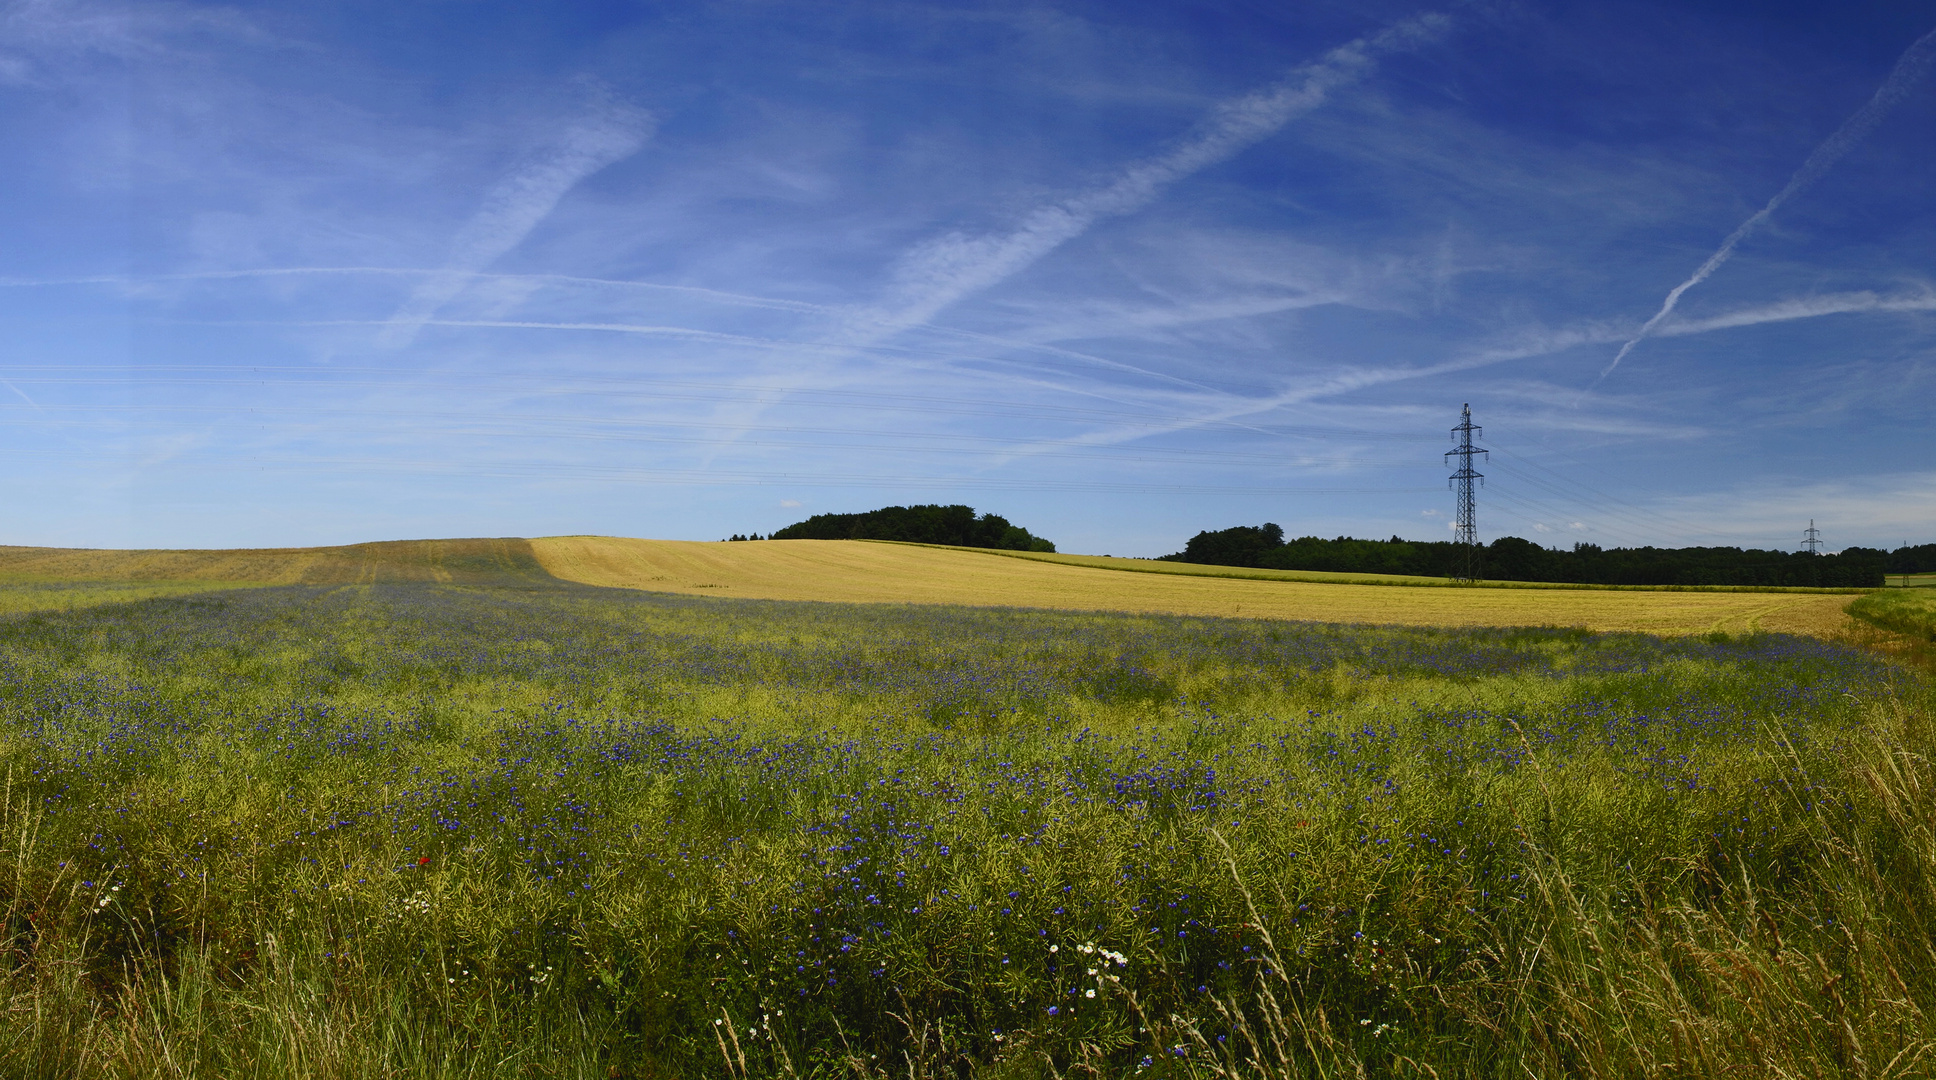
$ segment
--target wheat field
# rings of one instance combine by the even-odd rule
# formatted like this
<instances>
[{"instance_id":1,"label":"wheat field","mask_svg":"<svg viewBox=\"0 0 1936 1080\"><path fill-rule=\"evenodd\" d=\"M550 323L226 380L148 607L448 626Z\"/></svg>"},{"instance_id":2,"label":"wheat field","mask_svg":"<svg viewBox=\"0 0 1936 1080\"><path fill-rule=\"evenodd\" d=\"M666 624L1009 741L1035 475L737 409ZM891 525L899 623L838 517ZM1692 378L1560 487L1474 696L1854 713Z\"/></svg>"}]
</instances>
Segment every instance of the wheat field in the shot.
<instances>
[{"instance_id":1,"label":"wheat field","mask_svg":"<svg viewBox=\"0 0 1936 1080\"><path fill-rule=\"evenodd\" d=\"M602 587L767 600L1023 607L1422 626L1576 626L1595 630L1682 634L1763 630L1824 636L1846 628L1848 595L1803 592L1669 591L1503 587L1450 588L1437 580L1243 570L1092 556L1036 556L894 543L812 540L730 543L568 536L535 539L501 538L390 541L334 547L220 550L121 550L0 547L0 585L6 585L5 610L36 610L257 585L429 583L515 585L561 580Z\"/></svg>"},{"instance_id":2,"label":"wheat field","mask_svg":"<svg viewBox=\"0 0 1936 1080\"><path fill-rule=\"evenodd\" d=\"M1081 563L1014 558L991 552L854 541L690 542L594 537L550 537L530 542L537 561L555 577L595 585L669 592L765 599L1010 606L1426 626L1545 625L1672 634L1761 630L1822 635L1844 627L1849 596L1832 594L1419 587L1126 572L1106 565L1118 561L1146 571L1141 561L1086 559Z\"/></svg>"}]
</instances>

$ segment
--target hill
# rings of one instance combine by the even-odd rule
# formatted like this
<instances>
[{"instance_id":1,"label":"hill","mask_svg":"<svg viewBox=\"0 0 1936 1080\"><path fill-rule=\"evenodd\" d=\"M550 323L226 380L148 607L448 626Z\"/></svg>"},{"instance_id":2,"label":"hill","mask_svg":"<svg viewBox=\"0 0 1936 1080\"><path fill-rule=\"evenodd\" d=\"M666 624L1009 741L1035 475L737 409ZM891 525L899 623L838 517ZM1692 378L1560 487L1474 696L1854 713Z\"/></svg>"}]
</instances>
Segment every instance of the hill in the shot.
<instances>
[{"instance_id":1,"label":"hill","mask_svg":"<svg viewBox=\"0 0 1936 1080\"><path fill-rule=\"evenodd\" d=\"M554 576L586 584L691 594L786 600L992 605L1430 626L1551 625L1676 634L1756 629L1820 635L1843 626L1848 595L1807 593L1411 587L1364 583L1360 575L1340 583L1307 575L1262 579L1257 571L1238 577L1149 572L1160 565L1142 560L1043 555L902 544L838 541L715 543L596 537L553 537L530 541L538 562Z\"/></svg>"},{"instance_id":2,"label":"hill","mask_svg":"<svg viewBox=\"0 0 1936 1080\"><path fill-rule=\"evenodd\" d=\"M1554 588L1448 588L1442 579L1204 567L1141 560L880 542L814 541L719 543L578 536L528 540L512 538L394 541L319 548L148 551L0 547L0 611L22 611L261 585L425 582L530 588L564 583L751 599L1007 606L1425 626L1552 625L1676 634L1759 629L1820 635L1845 626L1847 595L1750 591L1630 591Z\"/></svg>"}]
</instances>

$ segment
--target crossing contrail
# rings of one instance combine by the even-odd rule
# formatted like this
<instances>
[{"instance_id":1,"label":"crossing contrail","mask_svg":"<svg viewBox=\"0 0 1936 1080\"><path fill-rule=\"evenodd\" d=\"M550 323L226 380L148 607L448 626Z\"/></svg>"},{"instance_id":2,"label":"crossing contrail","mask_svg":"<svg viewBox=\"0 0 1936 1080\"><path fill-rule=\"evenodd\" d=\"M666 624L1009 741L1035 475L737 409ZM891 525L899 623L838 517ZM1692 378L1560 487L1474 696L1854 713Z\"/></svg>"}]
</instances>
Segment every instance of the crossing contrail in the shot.
<instances>
[{"instance_id":1,"label":"crossing contrail","mask_svg":"<svg viewBox=\"0 0 1936 1080\"><path fill-rule=\"evenodd\" d=\"M879 306L857 313L847 334L874 341L919 325L955 302L1007 279L1106 218L1127 215L1147 205L1180 180L1229 159L1325 103L1333 93L1368 76L1380 56L1410 49L1442 33L1451 21L1446 15L1430 13L1404 20L1330 51L1321 59L1300 69L1289 79L1219 105L1193 136L1160 155L1132 164L1103 185L1033 210L1012 231L976 236L953 233L917 247L902 260L891 295Z\"/></svg>"},{"instance_id":2,"label":"crossing contrail","mask_svg":"<svg viewBox=\"0 0 1936 1080\"><path fill-rule=\"evenodd\" d=\"M407 345L445 303L455 298L479 273L517 245L551 212L566 193L584 178L638 151L653 131L653 117L621 102L605 101L598 109L567 124L554 145L501 180L487 195L482 206L453 239L450 256L441 271L421 281L388 322L378 340L388 347Z\"/></svg>"},{"instance_id":3,"label":"crossing contrail","mask_svg":"<svg viewBox=\"0 0 1936 1080\"><path fill-rule=\"evenodd\" d=\"M1655 315L1630 339L1624 343L1587 392L1609 376L1627 355L1671 315L1683 294L1705 280L1729 259L1739 243L1763 224L1781 206L1814 183L1863 138L1867 136L1924 75L1936 59L1936 29L1917 40L1902 55L1888 77L1869 100L1813 152L1782 189L1775 194L1764 207L1739 225L1692 275L1669 292Z\"/></svg>"}]
</instances>

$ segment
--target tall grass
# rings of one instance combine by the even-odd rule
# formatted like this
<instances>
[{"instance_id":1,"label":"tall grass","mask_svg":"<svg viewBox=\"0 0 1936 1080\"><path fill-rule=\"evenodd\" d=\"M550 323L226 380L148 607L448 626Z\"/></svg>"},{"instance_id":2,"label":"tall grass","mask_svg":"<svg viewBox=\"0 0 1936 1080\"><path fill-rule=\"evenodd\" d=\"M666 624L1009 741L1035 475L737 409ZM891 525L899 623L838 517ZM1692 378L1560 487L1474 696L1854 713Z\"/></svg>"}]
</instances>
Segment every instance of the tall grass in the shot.
<instances>
[{"instance_id":1,"label":"tall grass","mask_svg":"<svg viewBox=\"0 0 1936 1080\"><path fill-rule=\"evenodd\" d=\"M1872 592L1849 604L1847 610L1858 619L1897 633L1926 642L1936 642L1936 588L1918 587L1914 588Z\"/></svg>"},{"instance_id":2,"label":"tall grass","mask_svg":"<svg viewBox=\"0 0 1936 1080\"><path fill-rule=\"evenodd\" d=\"M0 1058L21 1075L799 1076L1912 1075L1927 1068L1936 979L1936 778L1929 773L1931 693L1927 682L1848 649L1780 636L1670 640L1558 630L1422 631L1232 620L718 601L574 589L271 588L0 620L0 891L6 928Z\"/></svg>"}]
</instances>

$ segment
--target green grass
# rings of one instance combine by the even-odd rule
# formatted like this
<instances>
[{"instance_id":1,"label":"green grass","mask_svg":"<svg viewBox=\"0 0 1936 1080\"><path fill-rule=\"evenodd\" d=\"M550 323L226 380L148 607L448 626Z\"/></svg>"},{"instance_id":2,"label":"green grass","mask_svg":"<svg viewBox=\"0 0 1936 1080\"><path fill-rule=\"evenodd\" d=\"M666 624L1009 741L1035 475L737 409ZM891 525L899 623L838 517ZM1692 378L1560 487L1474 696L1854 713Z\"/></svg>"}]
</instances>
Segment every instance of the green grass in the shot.
<instances>
[{"instance_id":1,"label":"green grass","mask_svg":"<svg viewBox=\"0 0 1936 1080\"><path fill-rule=\"evenodd\" d=\"M1847 610L1852 616L1886 630L1925 642L1936 642L1936 590L1913 589L1886 589L1868 594L1848 605Z\"/></svg>"},{"instance_id":2,"label":"green grass","mask_svg":"<svg viewBox=\"0 0 1936 1080\"><path fill-rule=\"evenodd\" d=\"M1926 1067L1936 990L1936 795L1928 683L1849 649L1777 635L1667 639L1550 629L1416 630L1204 618L717 600L562 586L500 588L409 585L261 588L0 618L0 951L0 1059L25 1076L1417 1076L1912 1075Z\"/></svg>"}]
</instances>

